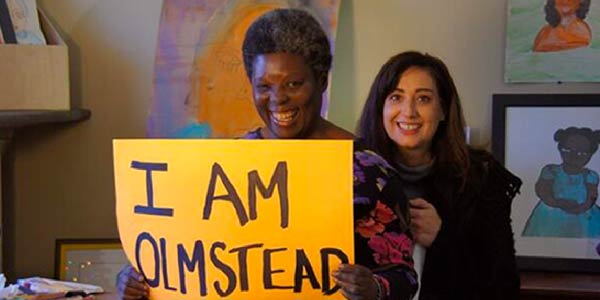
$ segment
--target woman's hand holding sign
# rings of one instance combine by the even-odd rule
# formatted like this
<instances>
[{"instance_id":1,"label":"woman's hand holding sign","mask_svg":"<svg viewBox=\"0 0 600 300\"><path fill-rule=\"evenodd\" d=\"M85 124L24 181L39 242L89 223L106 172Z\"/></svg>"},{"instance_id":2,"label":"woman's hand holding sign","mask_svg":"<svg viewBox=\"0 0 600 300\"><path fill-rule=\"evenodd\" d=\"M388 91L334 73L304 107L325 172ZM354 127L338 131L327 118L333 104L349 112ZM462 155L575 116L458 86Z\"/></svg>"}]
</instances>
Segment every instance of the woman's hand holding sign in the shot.
<instances>
[{"instance_id":1,"label":"woman's hand holding sign","mask_svg":"<svg viewBox=\"0 0 600 300\"><path fill-rule=\"evenodd\" d=\"M126 265L119 273L117 279L118 299L127 300L148 299L149 293L148 287L145 283L145 279L143 275L139 274L131 265Z\"/></svg>"},{"instance_id":2,"label":"woman's hand holding sign","mask_svg":"<svg viewBox=\"0 0 600 300\"><path fill-rule=\"evenodd\" d=\"M333 276L337 284L341 287L341 291L345 298L351 300L375 300L380 299L380 290L378 287L373 274L368 268L360 265L356 265L342 264L337 270L333 272Z\"/></svg>"}]
</instances>

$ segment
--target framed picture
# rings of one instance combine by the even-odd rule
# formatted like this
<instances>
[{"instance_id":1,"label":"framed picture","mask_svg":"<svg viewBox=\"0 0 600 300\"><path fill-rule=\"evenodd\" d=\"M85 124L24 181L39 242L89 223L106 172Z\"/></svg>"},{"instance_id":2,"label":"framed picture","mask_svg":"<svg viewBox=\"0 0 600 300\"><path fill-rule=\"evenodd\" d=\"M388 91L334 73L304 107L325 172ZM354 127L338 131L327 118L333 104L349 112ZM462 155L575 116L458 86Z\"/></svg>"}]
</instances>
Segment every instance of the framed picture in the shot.
<instances>
[{"instance_id":1,"label":"framed picture","mask_svg":"<svg viewBox=\"0 0 600 300\"><path fill-rule=\"evenodd\" d=\"M112 292L116 290L115 285L117 275L119 271L128 261L123 250L119 239L57 239L55 244L56 248L55 253L55 277L59 280L76 282L101 286L107 292Z\"/></svg>"},{"instance_id":2,"label":"framed picture","mask_svg":"<svg viewBox=\"0 0 600 300\"><path fill-rule=\"evenodd\" d=\"M493 96L493 115L492 152L512 172L521 178L523 182L520 193L513 201L511 214L518 265L523 270L592 272L600 274L600 203L597 198L598 192L598 175L600 171L600 154L596 154L600 140L600 95L580 94L561 95L553 94L498 94Z\"/></svg>"},{"instance_id":3,"label":"framed picture","mask_svg":"<svg viewBox=\"0 0 600 300\"><path fill-rule=\"evenodd\" d=\"M540 0L508 0L507 11L505 61L505 83L532 82L600 82L600 73L596 70L600 69L600 37L597 33L600 28L600 4L596 1L554 1ZM556 26L560 23L559 10L563 11L564 19L569 21L569 26ZM578 9L569 9L570 5L577 5Z\"/></svg>"}]
</instances>

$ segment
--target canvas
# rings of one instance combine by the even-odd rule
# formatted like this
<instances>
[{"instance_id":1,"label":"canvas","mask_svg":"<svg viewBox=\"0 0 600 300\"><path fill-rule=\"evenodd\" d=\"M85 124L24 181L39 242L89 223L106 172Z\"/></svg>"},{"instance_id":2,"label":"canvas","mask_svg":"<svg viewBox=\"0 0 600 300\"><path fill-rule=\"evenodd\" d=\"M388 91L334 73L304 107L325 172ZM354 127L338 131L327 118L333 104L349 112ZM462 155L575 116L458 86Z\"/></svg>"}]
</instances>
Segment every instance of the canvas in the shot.
<instances>
[{"instance_id":1,"label":"canvas","mask_svg":"<svg viewBox=\"0 0 600 300\"><path fill-rule=\"evenodd\" d=\"M584 0L509 0L506 37L505 81L509 83L524 82L596 82L600 81L600 26L600 4L596 1Z\"/></svg>"},{"instance_id":2,"label":"canvas","mask_svg":"<svg viewBox=\"0 0 600 300\"><path fill-rule=\"evenodd\" d=\"M241 52L241 47L246 30L257 17L270 10L283 7L291 7L305 10L312 14L321 24L328 35L333 52L336 28L339 0L313 0L309 1L291 0L226 0L166 0L163 4L155 66L154 94L148 124L147 137L193 138L214 137L222 138L243 136L247 132L261 126L262 122L255 110L252 100L251 87L245 72ZM321 114L326 117L329 98L325 94Z\"/></svg>"},{"instance_id":3,"label":"canvas","mask_svg":"<svg viewBox=\"0 0 600 300\"><path fill-rule=\"evenodd\" d=\"M520 193L513 201L511 215L517 255L521 257L555 260L562 259L562 267L579 271L596 266L600 266L600 203L598 199L598 190L600 167L600 156L597 152L600 139L600 95L494 95L494 152L509 170L521 178L523 182ZM539 264L524 261L531 267L548 267L543 264L544 260L538 260Z\"/></svg>"}]
</instances>

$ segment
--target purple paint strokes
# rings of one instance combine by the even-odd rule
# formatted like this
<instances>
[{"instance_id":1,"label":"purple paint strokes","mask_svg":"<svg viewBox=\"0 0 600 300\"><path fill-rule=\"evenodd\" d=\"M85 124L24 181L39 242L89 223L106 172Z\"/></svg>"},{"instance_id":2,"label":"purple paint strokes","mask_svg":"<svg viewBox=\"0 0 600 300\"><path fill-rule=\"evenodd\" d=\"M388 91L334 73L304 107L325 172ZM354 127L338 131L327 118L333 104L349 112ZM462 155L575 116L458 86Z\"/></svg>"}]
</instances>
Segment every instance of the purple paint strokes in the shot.
<instances>
[{"instance_id":1,"label":"purple paint strokes","mask_svg":"<svg viewBox=\"0 0 600 300\"><path fill-rule=\"evenodd\" d=\"M239 0L164 0L159 27L159 33L155 64L153 97L148 122L147 137L172 137L176 133L184 131L192 124L198 124L198 108L202 105L194 96L194 81L201 70L195 70L194 63L196 57L203 49L211 44L210 37L213 29L209 27L212 18L227 18L228 8L235 8ZM340 0L323 0L313 1L307 6L304 1L299 0L281 1L281 6L288 6L299 7L310 11L321 20L323 26L330 37L333 51L337 22L337 13L339 9ZM329 102L325 93L322 115L326 116ZM266 1L254 0L254 4L265 4Z\"/></svg>"}]
</instances>

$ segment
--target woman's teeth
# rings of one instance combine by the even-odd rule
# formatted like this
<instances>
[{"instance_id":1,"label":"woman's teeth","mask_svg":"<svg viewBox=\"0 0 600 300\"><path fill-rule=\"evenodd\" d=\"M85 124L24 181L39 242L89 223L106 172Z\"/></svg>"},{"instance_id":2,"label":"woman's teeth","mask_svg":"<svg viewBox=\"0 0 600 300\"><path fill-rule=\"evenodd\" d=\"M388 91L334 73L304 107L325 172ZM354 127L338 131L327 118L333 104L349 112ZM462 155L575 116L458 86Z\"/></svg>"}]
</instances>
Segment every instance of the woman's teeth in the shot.
<instances>
[{"instance_id":1,"label":"woman's teeth","mask_svg":"<svg viewBox=\"0 0 600 300\"><path fill-rule=\"evenodd\" d=\"M414 130L418 128L420 126L416 124L414 124L398 123L399 127L404 130Z\"/></svg>"},{"instance_id":2,"label":"woman's teeth","mask_svg":"<svg viewBox=\"0 0 600 300\"><path fill-rule=\"evenodd\" d=\"M297 114L298 110L288 110L290 111L276 112L271 112L272 119L277 123L280 124L286 124L292 121Z\"/></svg>"}]
</instances>

